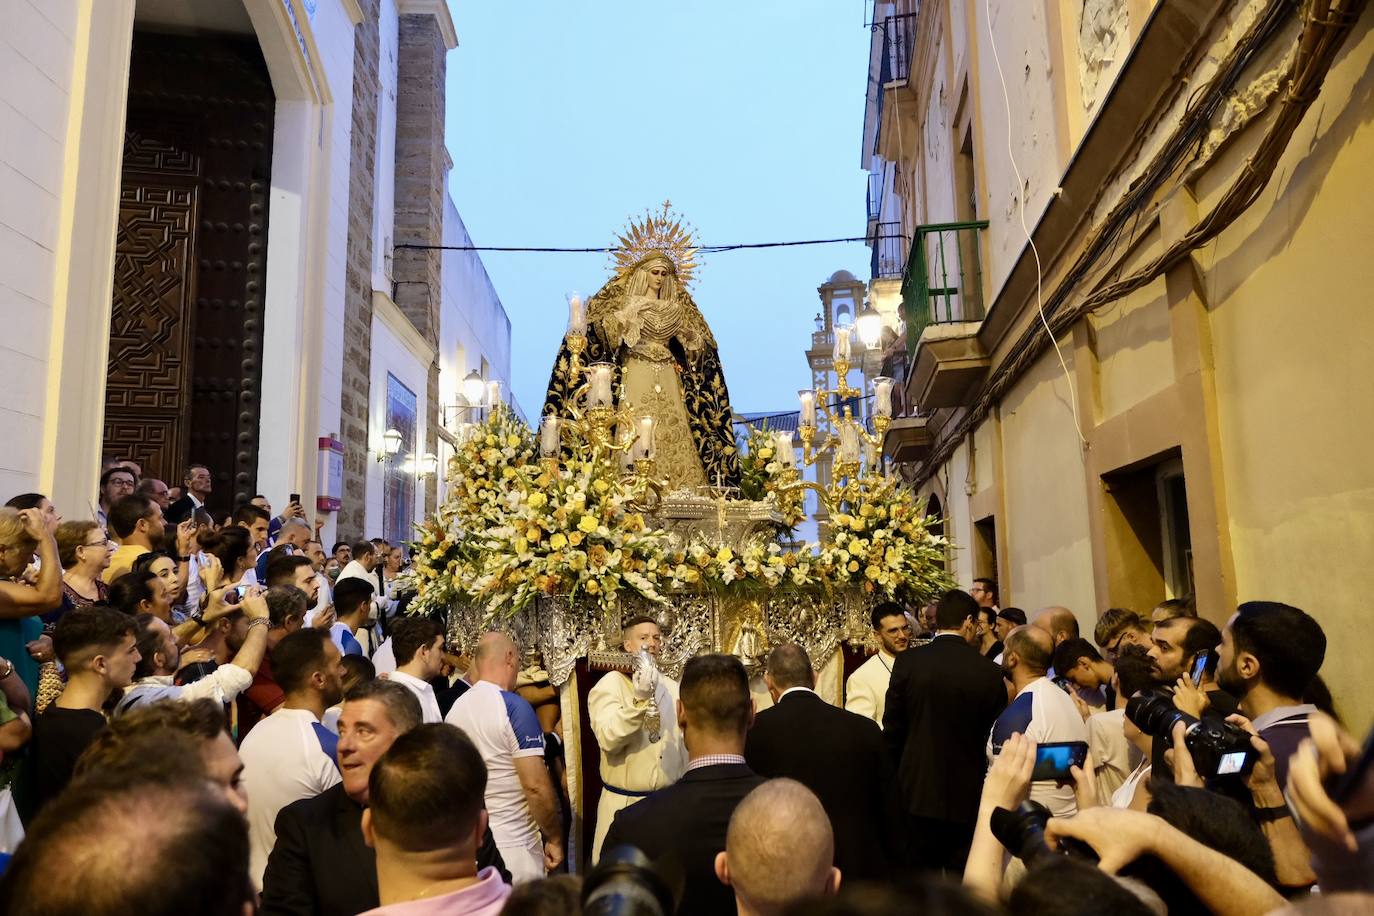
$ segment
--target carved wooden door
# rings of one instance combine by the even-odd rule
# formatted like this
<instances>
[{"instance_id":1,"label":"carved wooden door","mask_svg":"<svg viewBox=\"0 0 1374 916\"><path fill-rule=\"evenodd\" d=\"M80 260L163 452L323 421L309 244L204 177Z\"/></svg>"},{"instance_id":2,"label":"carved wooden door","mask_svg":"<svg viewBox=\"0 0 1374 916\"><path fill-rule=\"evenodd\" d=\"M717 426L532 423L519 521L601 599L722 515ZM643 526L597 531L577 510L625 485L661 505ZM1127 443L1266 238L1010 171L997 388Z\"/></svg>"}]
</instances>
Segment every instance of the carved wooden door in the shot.
<instances>
[{"instance_id":1,"label":"carved wooden door","mask_svg":"<svg viewBox=\"0 0 1374 916\"><path fill-rule=\"evenodd\" d=\"M263 302L274 102L266 68L255 41L232 38L159 35L135 32L116 251L105 419L105 455L139 459L147 473L177 485L188 462L208 464L215 479L211 510L221 514L255 493L262 371Z\"/></svg>"}]
</instances>

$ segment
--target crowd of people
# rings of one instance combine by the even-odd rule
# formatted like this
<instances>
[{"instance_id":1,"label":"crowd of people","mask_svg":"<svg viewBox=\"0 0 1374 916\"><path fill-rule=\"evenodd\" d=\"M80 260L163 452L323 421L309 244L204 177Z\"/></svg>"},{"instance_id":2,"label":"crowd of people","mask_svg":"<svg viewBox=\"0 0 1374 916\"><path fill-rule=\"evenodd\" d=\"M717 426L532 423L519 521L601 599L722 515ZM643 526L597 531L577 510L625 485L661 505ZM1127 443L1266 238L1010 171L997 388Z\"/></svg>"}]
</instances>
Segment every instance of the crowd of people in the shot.
<instances>
[{"instance_id":1,"label":"crowd of people","mask_svg":"<svg viewBox=\"0 0 1374 916\"><path fill-rule=\"evenodd\" d=\"M1116 607L1099 613L1089 640L1069 608L1000 608L996 582L982 578L921 608L883 602L872 609L872 654L836 682L840 658L812 659L799 644L773 645L760 680L729 654L689 658L676 681L660 667L664 636L653 617L627 619L613 671L582 673L581 699L598 764L570 789L560 693L506 633L474 634L471 658L453 650L443 621L406 613L403 546L363 539L326 549L295 498L277 515L262 496L213 518L210 469L192 465L178 488L144 476L135 462L110 461L89 519L67 519L40 493L15 496L0 513L0 913L22 914L449 914L680 913L685 914L1156 913L1374 910L1374 777L1363 749L1345 732L1319 673L1328 647L1319 623L1300 609L1276 602L1241 603L1218 628L1186 599L1167 600L1144 615Z\"/></svg>"}]
</instances>

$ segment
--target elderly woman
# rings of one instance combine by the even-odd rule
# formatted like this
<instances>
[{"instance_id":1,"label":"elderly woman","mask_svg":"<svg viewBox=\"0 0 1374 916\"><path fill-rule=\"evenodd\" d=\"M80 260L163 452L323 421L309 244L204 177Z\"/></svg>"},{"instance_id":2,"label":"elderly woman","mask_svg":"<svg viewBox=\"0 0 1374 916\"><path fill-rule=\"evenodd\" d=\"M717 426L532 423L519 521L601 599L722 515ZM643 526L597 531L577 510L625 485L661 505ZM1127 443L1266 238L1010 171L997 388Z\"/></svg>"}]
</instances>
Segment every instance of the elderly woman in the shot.
<instances>
[{"instance_id":1,"label":"elderly woman","mask_svg":"<svg viewBox=\"0 0 1374 916\"><path fill-rule=\"evenodd\" d=\"M100 576L109 564L112 547L104 531L94 520L65 521L57 527L56 540L59 559L63 570L62 587L64 608L68 609L106 603L108 595L107 586Z\"/></svg>"},{"instance_id":2,"label":"elderly woman","mask_svg":"<svg viewBox=\"0 0 1374 916\"><path fill-rule=\"evenodd\" d=\"M58 609L62 599L62 571L53 534L57 521L55 515L46 519L38 509L17 510L3 507L0 511L0 655L10 666L9 670L0 664L0 673L7 676L2 680L9 683L16 675L26 688L22 707L11 700L11 708L28 708L29 697L37 690L40 663L53 657L50 640L42 639L43 622L40 615ZM40 564L36 575L28 574L36 555Z\"/></svg>"}]
</instances>

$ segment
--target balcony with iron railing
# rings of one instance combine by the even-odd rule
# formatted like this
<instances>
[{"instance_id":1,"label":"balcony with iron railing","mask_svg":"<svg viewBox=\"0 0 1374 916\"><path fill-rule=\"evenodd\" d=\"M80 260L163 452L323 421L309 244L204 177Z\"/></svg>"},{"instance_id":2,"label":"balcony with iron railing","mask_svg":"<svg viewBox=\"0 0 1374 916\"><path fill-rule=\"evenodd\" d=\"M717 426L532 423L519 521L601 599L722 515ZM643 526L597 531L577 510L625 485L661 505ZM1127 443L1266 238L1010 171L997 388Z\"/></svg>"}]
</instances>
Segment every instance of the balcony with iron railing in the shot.
<instances>
[{"instance_id":1,"label":"balcony with iron railing","mask_svg":"<svg viewBox=\"0 0 1374 916\"><path fill-rule=\"evenodd\" d=\"M867 219L868 225L867 232L871 238L881 216L884 181L884 172L880 170L869 175L866 203L867 203Z\"/></svg>"},{"instance_id":2,"label":"balcony with iron railing","mask_svg":"<svg viewBox=\"0 0 1374 916\"><path fill-rule=\"evenodd\" d=\"M873 152L879 152L881 141L886 97L891 89L906 85L909 79L916 35L916 13L885 17L880 21L875 20L872 26L875 33L875 42L881 38L882 47L879 57L875 105L876 127L874 134Z\"/></svg>"},{"instance_id":3,"label":"balcony with iron railing","mask_svg":"<svg viewBox=\"0 0 1374 916\"><path fill-rule=\"evenodd\" d=\"M922 409L963 406L966 396L986 372L990 361L977 336L984 314L981 232L988 226L986 220L918 226L915 231L902 284L902 309L908 335L908 351L913 355L907 382L907 396Z\"/></svg>"},{"instance_id":4,"label":"balcony with iron railing","mask_svg":"<svg viewBox=\"0 0 1374 916\"><path fill-rule=\"evenodd\" d=\"M872 237L871 246L871 279L898 279L903 277L908 253L908 241L902 230L901 222L886 222L877 224Z\"/></svg>"}]
</instances>

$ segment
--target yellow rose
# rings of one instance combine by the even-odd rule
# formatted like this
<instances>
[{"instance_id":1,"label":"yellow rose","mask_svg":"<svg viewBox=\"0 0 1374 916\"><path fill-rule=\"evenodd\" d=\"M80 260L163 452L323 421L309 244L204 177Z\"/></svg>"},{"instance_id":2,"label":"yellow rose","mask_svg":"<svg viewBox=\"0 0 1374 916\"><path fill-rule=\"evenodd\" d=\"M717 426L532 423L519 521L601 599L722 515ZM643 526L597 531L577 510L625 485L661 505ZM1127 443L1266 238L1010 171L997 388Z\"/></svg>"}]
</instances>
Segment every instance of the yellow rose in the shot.
<instances>
[{"instance_id":1,"label":"yellow rose","mask_svg":"<svg viewBox=\"0 0 1374 916\"><path fill-rule=\"evenodd\" d=\"M548 502L548 498L543 492L536 491L529 494L527 500L527 504L534 509L538 509L546 506Z\"/></svg>"},{"instance_id":2,"label":"yellow rose","mask_svg":"<svg viewBox=\"0 0 1374 916\"><path fill-rule=\"evenodd\" d=\"M495 436L491 435L487 435L485 438L485 445L490 446L497 446L497 440Z\"/></svg>"},{"instance_id":3,"label":"yellow rose","mask_svg":"<svg viewBox=\"0 0 1374 916\"><path fill-rule=\"evenodd\" d=\"M525 535L528 540L536 542L542 539L543 533L541 529L536 525L533 525L528 528Z\"/></svg>"},{"instance_id":4,"label":"yellow rose","mask_svg":"<svg viewBox=\"0 0 1374 916\"><path fill-rule=\"evenodd\" d=\"M585 590L590 594L598 594L600 591L600 586L596 580L591 580L586 583Z\"/></svg>"},{"instance_id":5,"label":"yellow rose","mask_svg":"<svg viewBox=\"0 0 1374 916\"><path fill-rule=\"evenodd\" d=\"M555 533L550 540L550 547L554 550L561 550L568 545L568 539L563 533Z\"/></svg>"},{"instance_id":6,"label":"yellow rose","mask_svg":"<svg viewBox=\"0 0 1374 916\"><path fill-rule=\"evenodd\" d=\"M580 545L583 541L585 536L581 531L573 531L568 534L568 540L569 544L575 547Z\"/></svg>"},{"instance_id":7,"label":"yellow rose","mask_svg":"<svg viewBox=\"0 0 1374 916\"><path fill-rule=\"evenodd\" d=\"M859 571L859 565L857 561L851 561L846 567L849 572L853 573Z\"/></svg>"},{"instance_id":8,"label":"yellow rose","mask_svg":"<svg viewBox=\"0 0 1374 916\"><path fill-rule=\"evenodd\" d=\"M728 547L721 547L715 557L716 562L723 564L731 562L734 556L732 550Z\"/></svg>"},{"instance_id":9,"label":"yellow rose","mask_svg":"<svg viewBox=\"0 0 1374 916\"><path fill-rule=\"evenodd\" d=\"M849 521L849 527L855 532L863 531L865 527L865 523L863 519L858 517L852 517Z\"/></svg>"},{"instance_id":10,"label":"yellow rose","mask_svg":"<svg viewBox=\"0 0 1374 916\"><path fill-rule=\"evenodd\" d=\"M513 448L519 446L520 442L519 436L515 434L511 434L507 440L507 445Z\"/></svg>"},{"instance_id":11,"label":"yellow rose","mask_svg":"<svg viewBox=\"0 0 1374 916\"><path fill-rule=\"evenodd\" d=\"M766 461L770 459L774 456L774 449L765 447L759 450L758 455L760 459Z\"/></svg>"},{"instance_id":12,"label":"yellow rose","mask_svg":"<svg viewBox=\"0 0 1374 916\"><path fill-rule=\"evenodd\" d=\"M871 565L866 568L865 573L868 579L873 580L877 580L882 575L882 571L880 567L875 565Z\"/></svg>"},{"instance_id":13,"label":"yellow rose","mask_svg":"<svg viewBox=\"0 0 1374 916\"><path fill-rule=\"evenodd\" d=\"M594 485L595 489L598 494L604 494L610 489L610 485L605 479L598 479Z\"/></svg>"},{"instance_id":14,"label":"yellow rose","mask_svg":"<svg viewBox=\"0 0 1374 916\"><path fill-rule=\"evenodd\" d=\"M502 474L503 478L508 479L512 479L516 476L516 472L514 468L507 466L509 467L504 468Z\"/></svg>"},{"instance_id":15,"label":"yellow rose","mask_svg":"<svg viewBox=\"0 0 1374 916\"><path fill-rule=\"evenodd\" d=\"M593 515L585 515L578 521L578 529L582 532L588 534L595 532L598 526L598 521Z\"/></svg>"},{"instance_id":16,"label":"yellow rose","mask_svg":"<svg viewBox=\"0 0 1374 916\"><path fill-rule=\"evenodd\" d=\"M528 541L522 537L518 537L515 541L515 550L517 555L525 553L528 549L529 545Z\"/></svg>"}]
</instances>

